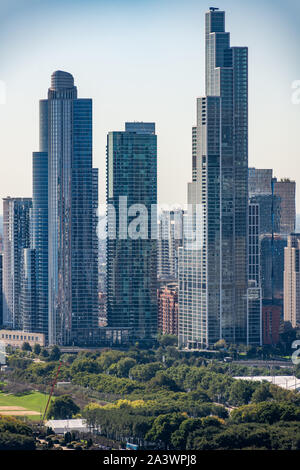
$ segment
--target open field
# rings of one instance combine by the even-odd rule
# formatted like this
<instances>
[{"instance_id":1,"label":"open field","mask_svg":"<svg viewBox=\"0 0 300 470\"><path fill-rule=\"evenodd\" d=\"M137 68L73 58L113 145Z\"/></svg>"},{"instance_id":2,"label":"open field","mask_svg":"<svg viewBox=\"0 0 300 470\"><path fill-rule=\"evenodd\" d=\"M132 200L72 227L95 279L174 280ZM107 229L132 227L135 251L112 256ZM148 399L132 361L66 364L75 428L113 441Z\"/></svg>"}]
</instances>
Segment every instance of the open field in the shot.
<instances>
[{"instance_id":1,"label":"open field","mask_svg":"<svg viewBox=\"0 0 300 470\"><path fill-rule=\"evenodd\" d=\"M0 406L0 415L9 416L39 416L40 418L40 413L30 410L23 410L25 411L18 410L2 411Z\"/></svg>"},{"instance_id":2,"label":"open field","mask_svg":"<svg viewBox=\"0 0 300 470\"><path fill-rule=\"evenodd\" d=\"M33 420L39 420L41 415L44 411L47 402L48 396L39 392L33 392L19 396L11 394L7 394L0 392L0 415L19 416L27 416Z\"/></svg>"}]
</instances>

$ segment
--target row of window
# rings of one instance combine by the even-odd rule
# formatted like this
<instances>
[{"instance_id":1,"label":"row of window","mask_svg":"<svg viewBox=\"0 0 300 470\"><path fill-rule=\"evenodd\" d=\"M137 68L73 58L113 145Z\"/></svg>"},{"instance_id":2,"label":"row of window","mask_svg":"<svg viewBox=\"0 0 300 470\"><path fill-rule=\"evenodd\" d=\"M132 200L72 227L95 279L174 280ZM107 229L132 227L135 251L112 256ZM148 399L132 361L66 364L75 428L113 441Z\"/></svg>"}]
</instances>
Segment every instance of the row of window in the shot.
<instances>
[{"instance_id":1,"label":"row of window","mask_svg":"<svg viewBox=\"0 0 300 470\"><path fill-rule=\"evenodd\" d=\"M39 337L30 336L22 335L15 335L7 334L3 334L1 335L2 339L5 339L22 340L35 341L39 341Z\"/></svg>"}]
</instances>

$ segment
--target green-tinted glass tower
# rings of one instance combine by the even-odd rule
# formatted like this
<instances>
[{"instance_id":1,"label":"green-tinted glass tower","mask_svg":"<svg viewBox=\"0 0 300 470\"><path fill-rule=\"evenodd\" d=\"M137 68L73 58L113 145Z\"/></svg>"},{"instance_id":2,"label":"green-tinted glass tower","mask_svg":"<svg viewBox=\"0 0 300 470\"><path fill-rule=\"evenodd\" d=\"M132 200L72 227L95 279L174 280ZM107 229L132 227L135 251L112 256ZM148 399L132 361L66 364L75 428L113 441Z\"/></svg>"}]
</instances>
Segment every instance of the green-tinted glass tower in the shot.
<instances>
[{"instance_id":1,"label":"green-tinted glass tower","mask_svg":"<svg viewBox=\"0 0 300 470\"><path fill-rule=\"evenodd\" d=\"M108 215L107 266L107 318L109 327L117 327L132 328L132 340L142 340L151 343L157 332L157 218L157 140L154 123L135 123L126 123L125 132L109 132L107 140L107 193ZM139 216L143 217L143 222L139 229L131 231Z\"/></svg>"}]
</instances>

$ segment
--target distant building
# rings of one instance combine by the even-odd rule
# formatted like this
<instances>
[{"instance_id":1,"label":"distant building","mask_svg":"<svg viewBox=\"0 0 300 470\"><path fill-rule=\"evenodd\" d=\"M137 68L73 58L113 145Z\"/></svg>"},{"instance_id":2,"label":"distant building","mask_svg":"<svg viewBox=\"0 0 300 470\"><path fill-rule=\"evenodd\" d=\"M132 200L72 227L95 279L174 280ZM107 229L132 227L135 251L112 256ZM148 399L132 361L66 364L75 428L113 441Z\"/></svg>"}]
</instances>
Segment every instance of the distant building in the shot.
<instances>
[{"instance_id":1,"label":"distant building","mask_svg":"<svg viewBox=\"0 0 300 470\"><path fill-rule=\"evenodd\" d=\"M98 326L101 327L107 326L107 313L106 311L107 297L106 293L101 292L100 291L98 295L99 301L99 309Z\"/></svg>"},{"instance_id":2,"label":"distant building","mask_svg":"<svg viewBox=\"0 0 300 470\"><path fill-rule=\"evenodd\" d=\"M182 246L183 232L183 211L178 209L173 211L163 211L160 215L158 223L158 277L163 278L177 279L178 275L178 248Z\"/></svg>"},{"instance_id":3,"label":"distant building","mask_svg":"<svg viewBox=\"0 0 300 470\"><path fill-rule=\"evenodd\" d=\"M24 286L28 299L24 301L24 308L26 311L26 302L31 310L30 318L29 320L27 308L25 327L37 332L44 333L48 341L48 124L48 104L47 100L40 100L40 152L33 152L32 161L32 196L33 201L32 216L32 248L35 252L27 253L28 260L30 256L30 266L26 265L27 274L25 271ZM29 286L30 276L28 269L31 269L31 273L35 272L35 282L31 281L31 287ZM33 301L35 305L29 306ZM35 288L35 297L33 290Z\"/></svg>"},{"instance_id":4,"label":"distant building","mask_svg":"<svg viewBox=\"0 0 300 470\"><path fill-rule=\"evenodd\" d=\"M280 222L279 233L288 235L295 231L296 217L296 182L288 179L277 181L275 178L274 183L274 195L280 197Z\"/></svg>"},{"instance_id":5,"label":"distant building","mask_svg":"<svg viewBox=\"0 0 300 470\"><path fill-rule=\"evenodd\" d=\"M299 391L300 389L300 379L298 379L294 376L289 375L289 376L248 376L233 377L234 379L238 380L255 381L260 382L264 382L266 381L284 389L292 391Z\"/></svg>"},{"instance_id":6,"label":"distant building","mask_svg":"<svg viewBox=\"0 0 300 470\"><path fill-rule=\"evenodd\" d=\"M21 310L21 278L23 258L23 250L30 247L30 218L32 207L32 198L12 198L8 197L3 199L3 220L4 242L3 275L3 324L8 327L19 329L23 328Z\"/></svg>"},{"instance_id":7,"label":"distant building","mask_svg":"<svg viewBox=\"0 0 300 470\"><path fill-rule=\"evenodd\" d=\"M248 231L249 229L248 257L249 261L248 266L248 278L247 301L247 345L262 345L262 300L260 262L259 224L260 222L260 208L259 204L249 204L249 218Z\"/></svg>"},{"instance_id":8,"label":"distant building","mask_svg":"<svg viewBox=\"0 0 300 470\"><path fill-rule=\"evenodd\" d=\"M282 305L283 307L284 275L284 250L287 245L287 239L284 235L276 234L265 234L260 236L261 266L262 296L264 300L272 301L272 299L281 300Z\"/></svg>"},{"instance_id":9,"label":"distant building","mask_svg":"<svg viewBox=\"0 0 300 470\"><path fill-rule=\"evenodd\" d=\"M289 323L295 328L300 326L300 234L293 233L288 238L288 244L284 252L284 321Z\"/></svg>"},{"instance_id":10,"label":"distant building","mask_svg":"<svg viewBox=\"0 0 300 470\"><path fill-rule=\"evenodd\" d=\"M20 304L20 308L22 317L22 328L24 332L31 332L36 331L36 315L37 303L36 266L36 252L34 249L26 248L23 251L23 256L21 274Z\"/></svg>"},{"instance_id":11,"label":"distant building","mask_svg":"<svg viewBox=\"0 0 300 470\"><path fill-rule=\"evenodd\" d=\"M68 419L64 420L49 420L45 422L45 426L51 428L55 434L63 435L64 434L68 432L75 432L86 433L90 432L85 420L81 419Z\"/></svg>"},{"instance_id":12,"label":"distant building","mask_svg":"<svg viewBox=\"0 0 300 470\"><path fill-rule=\"evenodd\" d=\"M265 169L249 168L248 173L248 186L250 203L255 204L259 204L260 212L259 234L279 232L280 226L280 204L281 200L280 197L274 194L274 186L273 169Z\"/></svg>"},{"instance_id":13,"label":"distant building","mask_svg":"<svg viewBox=\"0 0 300 470\"><path fill-rule=\"evenodd\" d=\"M280 203L281 202L280 197L273 195L265 194L259 194L250 196L250 202L253 204L258 204L260 208L260 216L259 233L260 235L268 233L279 233L280 229L280 212L281 208Z\"/></svg>"},{"instance_id":14,"label":"distant building","mask_svg":"<svg viewBox=\"0 0 300 470\"><path fill-rule=\"evenodd\" d=\"M273 169L266 169L248 168L248 179L249 197L256 195L272 195L272 187Z\"/></svg>"},{"instance_id":15,"label":"distant building","mask_svg":"<svg viewBox=\"0 0 300 470\"><path fill-rule=\"evenodd\" d=\"M82 347L110 347L117 346L127 347L131 343L134 336L132 328L127 328L117 327L113 328L107 327L98 327L93 329L88 330L86 329L78 332L77 341L77 346Z\"/></svg>"},{"instance_id":16,"label":"distant building","mask_svg":"<svg viewBox=\"0 0 300 470\"><path fill-rule=\"evenodd\" d=\"M3 324L3 253L0 253L0 328Z\"/></svg>"},{"instance_id":17,"label":"distant building","mask_svg":"<svg viewBox=\"0 0 300 470\"><path fill-rule=\"evenodd\" d=\"M170 283L158 289L158 329L162 334L166 334L177 335L178 333L178 283Z\"/></svg>"},{"instance_id":18,"label":"distant building","mask_svg":"<svg viewBox=\"0 0 300 470\"><path fill-rule=\"evenodd\" d=\"M13 347L17 347L21 348L24 342L29 343L32 348L35 344L39 344L41 346L45 346L45 335L40 333L26 332L19 330L12 330L0 329L0 341L4 343L5 345L9 345Z\"/></svg>"},{"instance_id":19,"label":"distant building","mask_svg":"<svg viewBox=\"0 0 300 470\"><path fill-rule=\"evenodd\" d=\"M278 344L281 325L282 307L281 305L269 304L265 303L262 307L262 317L263 339L263 345L274 345Z\"/></svg>"}]
</instances>

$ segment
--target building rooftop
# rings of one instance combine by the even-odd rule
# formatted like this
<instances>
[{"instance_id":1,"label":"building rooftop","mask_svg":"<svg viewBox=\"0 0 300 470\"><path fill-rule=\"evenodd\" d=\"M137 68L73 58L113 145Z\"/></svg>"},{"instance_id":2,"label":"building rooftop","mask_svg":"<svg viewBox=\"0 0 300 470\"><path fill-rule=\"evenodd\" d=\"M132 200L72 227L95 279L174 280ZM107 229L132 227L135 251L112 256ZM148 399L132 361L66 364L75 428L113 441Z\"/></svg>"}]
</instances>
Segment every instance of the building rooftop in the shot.
<instances>
[{"instance_id":1,"label":"building rooftop","mask_svg":"<svg viewBox=\"0 0 300 470\"><path fill-rule=\"evenodd\" d=\"M299 391L300 389L300 379L298 379L294 376L249 376L247 377L234 377L234 379L241 380L257 381L264 382L262 381L267 381L282 388L290 390Z\"/></svg>"},{"instance_id":2,"label":"building rooftop","mask_svg":"<svg viewBox=\"0 0 300 470\"><path fill-rule=\"evenodd\" d=\"M64 71L56 70L58 71L53 72L51 76L51 90L59 90L73 88L74 86L74 80L73 76L69 73Z\"/></svg>"}]
</instances>

